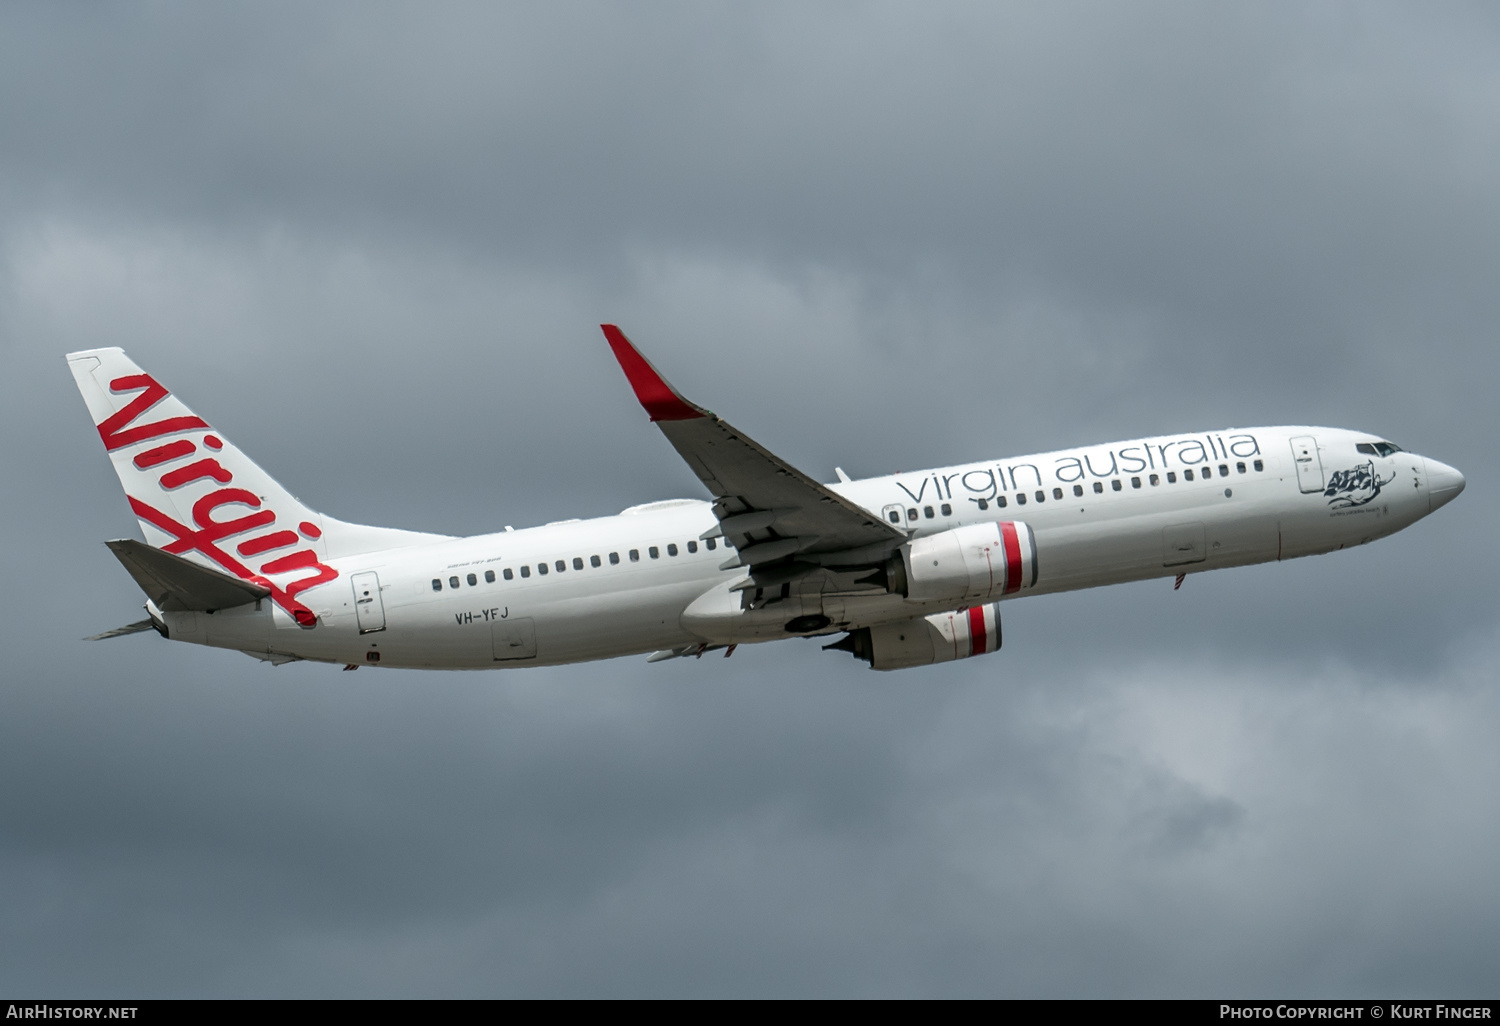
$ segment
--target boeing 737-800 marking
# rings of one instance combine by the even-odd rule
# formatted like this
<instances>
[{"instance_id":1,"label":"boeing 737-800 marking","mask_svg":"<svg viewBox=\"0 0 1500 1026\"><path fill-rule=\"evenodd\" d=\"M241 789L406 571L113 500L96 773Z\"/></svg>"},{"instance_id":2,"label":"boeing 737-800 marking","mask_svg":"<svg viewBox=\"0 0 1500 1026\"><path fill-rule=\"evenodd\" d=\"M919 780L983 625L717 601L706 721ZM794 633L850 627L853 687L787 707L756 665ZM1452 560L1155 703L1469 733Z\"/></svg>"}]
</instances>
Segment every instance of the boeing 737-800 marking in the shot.
<instances>
[{"instance_id":1,"label":"boeing 737-800 marking","mask_svg":"<svg viewBox=\"0 0 1500 1026\"><path fill-rule=\"evenodd\" d=\"M147 619L97 637L151 630L171 639L234 649L274 663L305 659L359 666L482 668L556 664L649 652L653 661L794 636L843 635L825 648L847 651L878 669L898 669L994 652L1001 643L1000 603L1018 597L1258 563L1360 545L1406 527L1455 498L1465 487L1460 472L1363 432L1310 426L1229 429L1113 443L863 480L815 481L673 389L616 327L604 333L639 402L703 483L711 499L654 502L614 516L462 538L343 523L306 507L116 347L69 354L69 364L146 540L106 543L147 595Z\"/></svg>"}]
</instances>

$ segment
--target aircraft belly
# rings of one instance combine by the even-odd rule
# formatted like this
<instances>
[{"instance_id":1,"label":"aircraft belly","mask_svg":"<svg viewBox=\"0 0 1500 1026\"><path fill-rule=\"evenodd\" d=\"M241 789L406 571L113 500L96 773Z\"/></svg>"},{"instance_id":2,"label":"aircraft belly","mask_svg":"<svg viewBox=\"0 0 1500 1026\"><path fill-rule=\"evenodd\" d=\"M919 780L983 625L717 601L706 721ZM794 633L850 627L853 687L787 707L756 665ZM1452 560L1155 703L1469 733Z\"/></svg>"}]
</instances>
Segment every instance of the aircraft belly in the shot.
<instances>
[{"instance_id":1,"label":"aircraft belly","mask_svg":"<svg viewBox=\"0 0 1500 1026\"><path fill-rule=\"evenodd\" d=\"M1279 518L1259 503L1191 506L1087 524L1037 528L1037 542L1040 573L1035 592L1043 594L1274 560L1279 554Z\"/></svg>"},{"instance_id":2,"label":"aircraft belly","mask_svg":"<svg viewBox=\"0 0 1500 1026\"><path fill-rule=\"evenodd\" d=\"M310 638L297 648L299 656L369 664L369 652L379 652L379 665L390 667L490 669L561 664L633 654L686 644L694 640L677 623L681 608L709 583L701 580L631 588L603 594L582 592L570 595L543 588L516 588L485 596L483 603L465 602L466 593L457 593L455 600L388 605L386 630L377 633L357 635L352 617L338 617L340 630L327 632L328 645L313 645Z\"/></svg>"},{"instance_id":3,"label":"aircraft belly","mask_svg":"<svg viewBox=\"0 0 1500 1026\"><path fill-rule=\"evenodd\" d=\"M536 610L537 664L557 664L646 652L688 644L697 640L678 623L682 610L710 583L704 580L672 582L603 594L584 594L539 606Z\"/></svg>"},{"instance_id":4,"label":"aircraft belly","mask_svg":"<svg viewBox=\"0 0 1500 1026\"><path fill-rule=\"evenodd\" d=\"M1162 532L1165 525L1162 514L1036 530L1039 572L1035 593L1074 590L1163 574Z\"/></svg>"}]
</instances>

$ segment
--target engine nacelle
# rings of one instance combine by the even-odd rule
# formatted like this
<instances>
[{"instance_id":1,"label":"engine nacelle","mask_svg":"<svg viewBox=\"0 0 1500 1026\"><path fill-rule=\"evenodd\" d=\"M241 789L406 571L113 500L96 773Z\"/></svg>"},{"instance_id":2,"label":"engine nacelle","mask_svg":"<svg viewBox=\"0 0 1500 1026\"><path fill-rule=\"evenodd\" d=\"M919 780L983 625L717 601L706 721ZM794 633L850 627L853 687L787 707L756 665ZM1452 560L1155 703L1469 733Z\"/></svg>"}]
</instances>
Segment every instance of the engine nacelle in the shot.
<instances>
[{"instance_id":1,"label":"engine nacelle","mask_svg":"<svg viewBox=\"0 0 1500 1026\"><path fill-rule=\"evenodd\" d=\"M878 625L853 631L839 642L825 647L850 652L857 658L865 660L876 670L892 670L956 660L995 651L1001 647L1001 625L998 603L987 603L960 610Z\"/></svg>"},{"instance_id":2,"label":"engine nacelle","mask_svg":"<svg viewBox=\"0 0 1500 1026\"><path fill-rule=\"evenodd\" d=\"M1002 521L970 525L914 540L902 549L902 567L905 577L904 594L913 601L950 601L973 604L1011 596L1036 584L1038 568L1034 535L1025 523Z\"/></svg>"}]
</instances>

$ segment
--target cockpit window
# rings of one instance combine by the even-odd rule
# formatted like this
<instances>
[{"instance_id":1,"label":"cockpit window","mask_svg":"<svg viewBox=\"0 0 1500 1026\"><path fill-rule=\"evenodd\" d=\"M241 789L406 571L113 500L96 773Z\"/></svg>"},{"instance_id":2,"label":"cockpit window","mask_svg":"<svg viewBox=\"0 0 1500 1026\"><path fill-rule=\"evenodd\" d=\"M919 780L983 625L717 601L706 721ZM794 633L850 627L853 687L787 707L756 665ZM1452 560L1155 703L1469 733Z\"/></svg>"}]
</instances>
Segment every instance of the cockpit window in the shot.
<instances>
[{"instance_id":1,"label":"cockpit window","mask_svg":"<svg viewBox=\"0 0 1500 1026\"><path fill-rule=\"evenodd\" d=\"M1358 452L1369 455L1377 455L1384 458L1403 451L1401 447L1385 441L1379 441L1372 443L1358 443L1355 448Z\"/></svg>"}]
</instances>

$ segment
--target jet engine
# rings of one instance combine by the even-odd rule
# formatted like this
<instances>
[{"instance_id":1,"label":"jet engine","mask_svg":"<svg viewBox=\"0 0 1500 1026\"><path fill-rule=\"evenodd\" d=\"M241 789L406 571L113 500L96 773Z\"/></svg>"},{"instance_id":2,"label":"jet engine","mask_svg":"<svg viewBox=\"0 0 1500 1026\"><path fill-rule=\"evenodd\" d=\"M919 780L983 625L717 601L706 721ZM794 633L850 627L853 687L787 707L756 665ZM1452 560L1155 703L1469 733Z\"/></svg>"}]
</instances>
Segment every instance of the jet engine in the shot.
<instances>
[{"instance_id":1,"label":"jet engine","mask_svg":"<svg viewBox=\"0 0 1500 1026\"><path fill-rule=\"evenodd\" d=\"M1002 644L999 604L992 602L964 609L857 629L824 649L848 651L857 658L865 660L875 670L893 670L961 659L998 650Z\"/></svg>"},{"instance_id":2,"label":"jet engine","mask_svg":"<svg viewBox=\"0 0 1500 1026\"><path fill-rule=\"evenodd\" d=\"M979 603L1011 596L1036 584L1038 567L1034 535L1025 523L1005 521L969 525L930 536L918 538L903 547L898 561L893 559L886 573L892 579L892 590L900 590L910 600L923 602L949 600L961 603Z\"/></svg>"}]
</instances>

